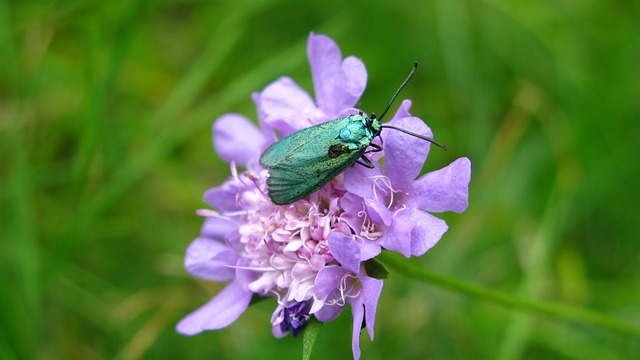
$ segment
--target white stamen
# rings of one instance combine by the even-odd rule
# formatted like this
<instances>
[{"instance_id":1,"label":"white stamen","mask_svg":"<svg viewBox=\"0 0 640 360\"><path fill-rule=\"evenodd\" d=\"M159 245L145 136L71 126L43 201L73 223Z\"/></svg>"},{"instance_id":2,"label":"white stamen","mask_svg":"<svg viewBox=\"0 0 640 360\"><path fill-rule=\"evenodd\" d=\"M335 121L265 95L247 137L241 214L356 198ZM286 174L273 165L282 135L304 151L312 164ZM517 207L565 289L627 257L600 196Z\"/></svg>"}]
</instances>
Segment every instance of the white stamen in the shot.
<instances>
[{"instance_id":1,"label":"white stamen","mask_svg":"<svg viewBox=\"0 0 640 360\"><path fill-rule=\"evenodd\" d=\"M357 279L356 275L352 273L347 273L341 278L338 289L340 293L340 297L326 302L329 305L333 305L344 306L349 298L355 298L360 295L361 289L358 289L353 295L352 292L354 289L353 287L347 288L348 284L347 283L347 279Z\"/></svg>"},{"instance_id":2,"label":"white stamen","mask_svg":"<svg viewBox=\"0 0 640 360\"><path fill-rule=\"evenodd\" d=\"M374 181L373 189L374 193L374 197L377 201L378 197L376 189L378 189L384 193L385 197L389 195L389 201L387 205L387 209L389 209L393 206L394 202L394 197L395 193L401 192L401 190L394 190L390 180L387 176L380 175L375 176L371 177Z\"/></svg>"},{"instance_id":3,"label":"white stamen","mask_svg":"<svg viewBox=\"0 0 640 360\"><path fill-rule=\"evenodd\" d=\"M222 216L219 212L209 209L200 209L196 210L196 215L198 216L207 217L218 218L222 218L229 219L226 217Z\"/></svg>"},{"instance_id":4,"label":"white stamen","mask_svg":"<svg viewBox=\"0 0 640 360\"><path fill-rule=\"evenodd\" d=\"M226 265L224 265L224 267L247 270L256 271L265 273L274 271L275 269L272 267L264 267L264 268L248 266Z\"/></svg>"},{"instance_id":5,"label":"white stamen","mask_svg":"<svg viewBox=\"0 0 640 360\"><path fill-rule=\"evenodd\" d=\"M394 213L394 217L400 212L407 209L407 206L404 204L402 204L402 207L398 208Z\"/></svg>"},{"instance_id":6,"label":"white stamen","mask_svg":"<svg viewBox=\"0 0 640 360\"><path fill-rule=\"evenodd\" d=\"M230 164L230 170L232 177L235 181L240 182L240 181L237 170L235 161L231 161Z\"/></svg>"}]
</instances>

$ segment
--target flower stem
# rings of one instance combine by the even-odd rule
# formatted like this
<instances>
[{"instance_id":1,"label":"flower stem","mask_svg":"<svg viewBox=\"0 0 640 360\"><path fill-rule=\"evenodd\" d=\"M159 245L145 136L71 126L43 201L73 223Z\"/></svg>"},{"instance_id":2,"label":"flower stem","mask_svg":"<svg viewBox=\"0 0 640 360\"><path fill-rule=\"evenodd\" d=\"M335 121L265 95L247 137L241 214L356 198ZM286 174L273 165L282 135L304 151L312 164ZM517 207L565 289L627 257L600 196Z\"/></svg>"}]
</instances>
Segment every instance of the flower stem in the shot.
<instances>
[{"instance_id":1,"label":"flower stem","mask_svg":"<svg viewBox=\"0 0 640 360\"><path fill-rule=\"evenodd\" d=\"M312 352L314 346L319 333L321 326L322 328L322 323L314 317L312 317L305 330L303 333L303 353L302 360L310 360Z\"/></svg>"},{"instance_id":2,"label":"flower stem","mask_svg":"<svg viewBox=\"0 0 640 360\"><path fill-rule=\"evenodd\" d=\"M496 291L422 268L411 263L400 255L385 251L375 258L385 265L410 278L442 287L472 297L491 301L514 309L545 314L557 317L589 324L631 335L640 336L640 326L593 310L523 298Z\"/></svg>"}]
</instances>

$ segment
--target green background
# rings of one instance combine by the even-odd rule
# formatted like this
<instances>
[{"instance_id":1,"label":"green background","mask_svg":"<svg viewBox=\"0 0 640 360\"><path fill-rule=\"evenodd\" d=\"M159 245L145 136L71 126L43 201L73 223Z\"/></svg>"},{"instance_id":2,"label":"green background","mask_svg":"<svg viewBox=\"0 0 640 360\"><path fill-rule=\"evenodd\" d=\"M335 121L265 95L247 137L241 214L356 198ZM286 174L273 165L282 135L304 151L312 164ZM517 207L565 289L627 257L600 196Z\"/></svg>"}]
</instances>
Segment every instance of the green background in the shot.
<instances>
[{"instance_id":1,"label":"green background","mask_svg":"<svg viewBox=\"0 0 640 360\"><path fill-rule=\"evenodd\" d=\"M174 333L175 323L219 291L224 284L201 282L182 270L183 252L198 232L202 219L196 216L204 191L229 177L229 167L211 150L211 122L228 111L257 119L250 95L285 74L312 92L305 47L310 31L333 37L346 55L355 55L365 62L370 80L359 107L380 112L415 60L421 64L417 74L401 95L413 100L412 113L426 120L449 151L432 150L424 171L440 168L462 155L471 158L473 168L469 210L463 214L442 214L451 228L436 247L421 258L406 260L434 271L511 294L589 308L640 324L639 180L638 141L640 133L640 4L636 1L408 1L400 3L388 1L143 1L122 0L0 1L0 358L89 359L183 358L190 359L288 359L301 357L301 339L273 339L268 321L276 302L268 300L248 309L238 321L226 329L187 338ZM519 312L480 299L470 298L392 273L380 298L375 341L361 340L364 359L623 359L640 358L640 339L588 325ZM312 358L351 358L351 316L347 311L336 321L323 326Z\"/></svg>"}]
</instances>

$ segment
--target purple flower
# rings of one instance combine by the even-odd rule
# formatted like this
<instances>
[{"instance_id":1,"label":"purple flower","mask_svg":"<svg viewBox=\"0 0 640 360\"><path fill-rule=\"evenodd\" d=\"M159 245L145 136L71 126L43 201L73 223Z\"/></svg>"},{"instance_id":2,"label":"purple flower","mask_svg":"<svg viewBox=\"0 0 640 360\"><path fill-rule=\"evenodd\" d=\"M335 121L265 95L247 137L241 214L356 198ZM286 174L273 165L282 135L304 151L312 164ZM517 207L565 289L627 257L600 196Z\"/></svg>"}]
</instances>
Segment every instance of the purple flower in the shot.
<instances>
[{"instance_id":1,"label":"purple flower","mask_svg":"<svg viewBox=\"0 0 640 360\"><path fill-rule=\"evenodd\" d=\"M216 152L231 165L231 179L205 193L204 199L214 210L199 210L198 214L206 218L200 234L187 249L184 266L191 274L207 280L229 282L227 286L209 302L180 321L176 331L186 335L193 335L205 330L221 329L233 323L245 310L254 296L274 297L278 303L271 319L274 336L281 337L290 332L295 336L302 332L312 317L324 322L334 320L349 304L354 318L352 347L354 358L360 357L359 335L364 323L372 340L377 305L383 282L368 275L363 263L379 254L382 248L399 252L406 256L421 255L436 243L447 229L446 224L429 212L464 211L467 205L470 164L467 158L458 159L446 168L418 177L429 150L429 143L392 130L383 131L384 150L371 158L376 166L371 170L357 164L308 197L288 205L279 206L271 203L266 182L269 172L258 165L260 154L277 138L309 126L358 112L354 107L364 90L367 76L363 63L354 57L343 58L335 42L326 36L310 34L308 51L314 83L315 101L289 78L280 78L253 97L258 109L259 129L242 115L228 114L219 118L213 125L213 141ZM432 131L419 119L408 113L411 102L403 102L392 120L393 125L429 136ZM384 170L376 161L382 156L386 157ZM247 170L239 174L236 165Z\"/></svg>"},{"instance_id":2,"label":"purple flower","mask_svg":"<svg viewBox=\"0 0 640 360\"><path fill-rule=\"evenodd\" d=\"M363 269L360 247L352 237L337 233L331 233L328 238L328 244L331 252L340 265L329 265L320 270L316 277L315 286L314 304L311 311L320 321L327 322L336 318L343 311L345 304L350 304L354 320L353 325L352 351L355 359L360 357L359 339L359 333L366 315L365 325L372 341L374 334L373 329L378 299L382 289L382 281L367 276Z\"/></svg>"},{"instance_id":3,"label":"purple flower","mask_svg":"<svg viewBox=\"0 0 640 360\"><path fill-rule=\"evenodd\" d=\"M434 246L448 228L445 222L428 213L449 211L464 212L468 205L468 186L470 179L470 160L461 157L445 168L429 173L417 179L430 148L430 143L397 131L384 131L383 136L386 175L378 163L374 169L354 167L345 173L345 187L348 192L343 199L342 206L344 210L343 218L363 239L367 239L370 246L378 245L390 250L396 251L407 257L421 255ZM408 111L412 103L406 99L390 123L394 126L427 136L432 138L432 132L421 119L411 117Z\"/></svg>"}]
</instances>

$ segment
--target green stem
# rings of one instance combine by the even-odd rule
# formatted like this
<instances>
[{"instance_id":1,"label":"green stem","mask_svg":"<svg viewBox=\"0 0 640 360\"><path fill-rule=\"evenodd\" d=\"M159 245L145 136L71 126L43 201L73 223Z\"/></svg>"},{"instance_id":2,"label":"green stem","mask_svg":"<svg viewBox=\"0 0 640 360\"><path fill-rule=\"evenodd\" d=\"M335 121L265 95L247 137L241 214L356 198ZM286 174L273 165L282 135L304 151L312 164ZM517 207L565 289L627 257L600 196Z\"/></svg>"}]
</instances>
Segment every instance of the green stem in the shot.
<instances>
[{"instance_id":1,"label":"green stem","mask_svg":"<svg viewBox=\"0 0 640 360\"><path fill-rule=\"evenodd\" d=\"M314 346L319 333L321 326L322 328L322 323L314 317L312 317L307 327L303 333L303 351L302 360L310 360L312 352Z\"/></svg>"},{"instance_id":2,"label":"green stem","mask_svg":"<svg viewBox=\"0 0 640 360\"><path fill-rule=\"evenodd\" d=\"M640 336L640 327L636 325L602 313L586 309L517 297L476 285L451 277L433 272L429 270L414 265L398 254L384 252L375 258L400 273L410 278L438 285L443 287L471 297L488 300L515 309L539 313L598 326L626 334Z\"/></svg>"}]
</instances>

